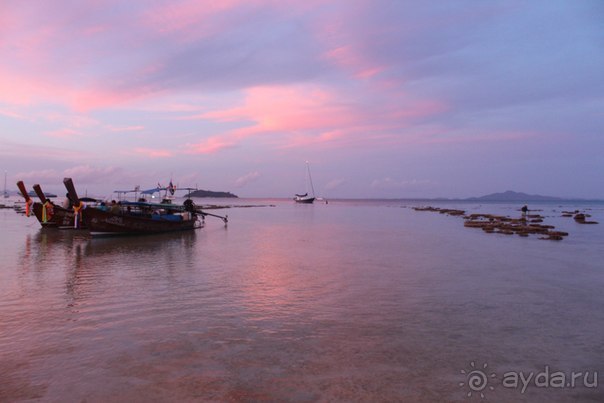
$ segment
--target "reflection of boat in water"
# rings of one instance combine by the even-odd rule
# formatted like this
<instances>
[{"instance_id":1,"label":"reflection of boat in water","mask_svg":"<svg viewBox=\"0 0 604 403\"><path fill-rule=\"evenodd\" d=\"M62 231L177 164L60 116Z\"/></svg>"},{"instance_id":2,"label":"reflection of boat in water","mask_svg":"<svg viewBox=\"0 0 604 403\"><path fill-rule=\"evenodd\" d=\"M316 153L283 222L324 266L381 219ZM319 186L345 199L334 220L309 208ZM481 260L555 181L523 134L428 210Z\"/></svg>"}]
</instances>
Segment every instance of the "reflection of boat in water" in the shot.
<instances>
[{"instance_id":1,"label":"reflection of boat in water","mask_svg":"<svg viewBox=\"0 0 604 403\"><path fill-rule=\"evenodd\" d=\"M193 254L193 250L197 237L196 231L177 231L179 232L163 233L141 237L114 237L110 236L89 238L85 246L84 251L85 256L90 257L97 256L115 255L116 261L133 263L150 260L164 259L168 260L177 260L188 254ZM187 260L193 257L187 256Z\"/></svg>"},{"instance_id":2,"label":"reflection of boat in water","mask_svg":"<svg viewBox=\"0 0 604 403\"><path fill-rule=\"evenodd\" d=\"M296 203L311 204L314 202L315 198L314 192L314 188L311 175L308 161L306 162L307 168L306 193L302 194L296 194L296 197L294 199ZM310 189L313 195L309 195L308 191L308 189L310 183Z\"/></svg>"}]
</instances>

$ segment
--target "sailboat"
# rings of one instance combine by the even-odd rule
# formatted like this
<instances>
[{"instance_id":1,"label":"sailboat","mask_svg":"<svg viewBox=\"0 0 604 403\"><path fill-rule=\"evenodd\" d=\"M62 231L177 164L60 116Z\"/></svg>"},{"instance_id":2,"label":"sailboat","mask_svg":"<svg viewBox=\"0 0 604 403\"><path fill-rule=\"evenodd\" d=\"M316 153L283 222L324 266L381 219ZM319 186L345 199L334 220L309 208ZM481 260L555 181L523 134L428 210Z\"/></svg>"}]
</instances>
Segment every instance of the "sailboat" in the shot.
<instances>
[{"instance_id":1,"label":"sailboat","mask_svg":"<svg viewBox=\"0 0 604 403\"><path fill-rule=\"evenodd\" d=\"M306 161L307 171L308 176L307 177L306 188L307 186L306 193L304 194L296 194L296 197L294 199L296 203L312 204L313 203L315 199L314 188L311 175L308 161ZM310 182L311 195L308 194L308 186Z\"/></svg>"},{"instance_id":2,"label":"sailboat","mask_svg":"<svg viewBox=\"0 0 604 403\"><path fill-rule=\"evenodd\" d=\"M5 170L5 177L4 186L4 190L3 194L4 198L9 198L9 194L7 190L7 173Z\"/></svg>"}]
</instances>

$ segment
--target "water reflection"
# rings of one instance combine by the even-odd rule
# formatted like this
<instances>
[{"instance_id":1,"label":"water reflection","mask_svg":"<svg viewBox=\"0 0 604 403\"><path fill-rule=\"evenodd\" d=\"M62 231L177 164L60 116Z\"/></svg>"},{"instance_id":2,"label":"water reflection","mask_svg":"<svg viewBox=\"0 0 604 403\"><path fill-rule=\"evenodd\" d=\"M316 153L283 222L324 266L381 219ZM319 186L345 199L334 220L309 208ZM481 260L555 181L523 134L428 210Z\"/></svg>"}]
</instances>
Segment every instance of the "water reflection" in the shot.
<instances>
[{"instance_id":1,"label":"water reflection","mask_svg":"<svg viewBox=\"0 0 604 403\"><path fill-rule=\"evenodd\" d=\"M52 291L55 281L63 275L65 295L69 307L73 306L75 302L105 283L123 275L120 271L144 272L151 269L154 275L174 276L180 268L192 267L194 263L197 236L195 231L161 234L143 237L91 238L86 231L40 229L35 233L26 235L17 261L20 296L28 299L33 295Z\"/></svg>"},{"instance_id":2,"label":"water reflection","mask_svg":"<svg viewBox=\"0 0 604 403\"><path fill-rule=\"evenodd\" d=\"M230 229L209 223L203 230L143 237L91 239L85 232L42 230L21 227L4 241L11 244L0 281L0 401L39 399L46 401L87 400L108 401L237 400L358 401L449 401L466 399L455 376L472 358L500 370L511 361L517 369L531 369L550 362L561 368L594 368L599 362L592 352L600 350L603 314L596 308L602 306L601 227L581 228L582 233L599 231L578 241L555 244L489 236L464 229L457 221L437 216L417 214L408 209L348 207L330 203L329 207L294 205L272 210L251 209L234 211ZM562 393L555 396L560 401L573 401ZM502 400L517 401L513 396L501 394Z\"/></svg>"}]
</instances>

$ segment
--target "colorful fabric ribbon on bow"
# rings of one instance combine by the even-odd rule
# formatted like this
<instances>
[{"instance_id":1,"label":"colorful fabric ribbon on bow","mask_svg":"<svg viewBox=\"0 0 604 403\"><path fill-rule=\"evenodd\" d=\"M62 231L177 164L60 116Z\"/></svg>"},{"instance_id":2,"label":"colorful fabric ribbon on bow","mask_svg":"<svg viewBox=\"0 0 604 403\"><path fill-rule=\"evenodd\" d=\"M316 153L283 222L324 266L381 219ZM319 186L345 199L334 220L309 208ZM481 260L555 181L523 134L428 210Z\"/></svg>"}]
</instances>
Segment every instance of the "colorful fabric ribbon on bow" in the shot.
<instances>
[{"instance_id":1,"label":"colorful fabric ribbon on bow","mask_svg":"<svg viewBox=\"0 0 604 403\"><path fill-rule=\"evenodd\" d=\"M53 209L51 204L49 200L48 200L43 204L42 209L42 221L43 223L47 223L50 218L52 217L53 213Z\"/></svg>"},{"instance_id":2,"label":"colorful fabric ribbon on bow","mask_svg":"<svg viewBox=\"0 0 604 403\"><path fill-rule=\"evenodd\" d=\"M30 199L27 199L25 204L25 208L26 216L29 217L31 213L31 206L33 203L34 202Z\"/></svg>"},{"instance_id":3,"label":"colorful fabric ribbon on bow","mask_svg":"<svg viewBox=\"0 0 604 403\"><path fill-rule=\"evenodd\" d=\"M80 224L81 218L81 211L85 204L80 201L78 204L73 206L74 216L74 228L78 229Z\"/></svg>"}]
</instances>

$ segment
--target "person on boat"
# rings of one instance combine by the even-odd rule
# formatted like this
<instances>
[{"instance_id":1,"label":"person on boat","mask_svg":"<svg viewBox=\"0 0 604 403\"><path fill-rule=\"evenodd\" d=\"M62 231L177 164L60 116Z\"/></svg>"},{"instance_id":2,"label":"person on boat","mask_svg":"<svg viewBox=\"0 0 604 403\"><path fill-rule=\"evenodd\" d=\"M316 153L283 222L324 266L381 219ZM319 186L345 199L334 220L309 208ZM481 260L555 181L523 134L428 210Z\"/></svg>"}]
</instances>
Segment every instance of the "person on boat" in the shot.
<instances>
[{"instance_id":1,"label":"person on boat","mask_svg":"<svg viewBox=\"0 0 604 403\"><path fill-rule=\"evenodd\" d=\"M522 213L525 214L529 211L528 207L529 206L525 205L521 208Z\"/></svg>"},{"instance_id":2,"label":"person on boat","mask_svg":"<svg viewBox=\"0 0 604 403\"><path fill-rule=\"evenodd\" d=\"M62 207L65 209L72 209L73 205L73 202L69 196L69 193L67 193L65 198L62 204Z\"/></svg>"},{"instance_id":3,"label":"person on boat","mask_svg":"<svg viewBox=\"0 0 604 403\"><path fill-rule=\"evenodd\" d=\"M114 214L119 214L120 212L120 207L115 200L113 200L111 201L110 212Z\"/></svg>"}]
</instances>

